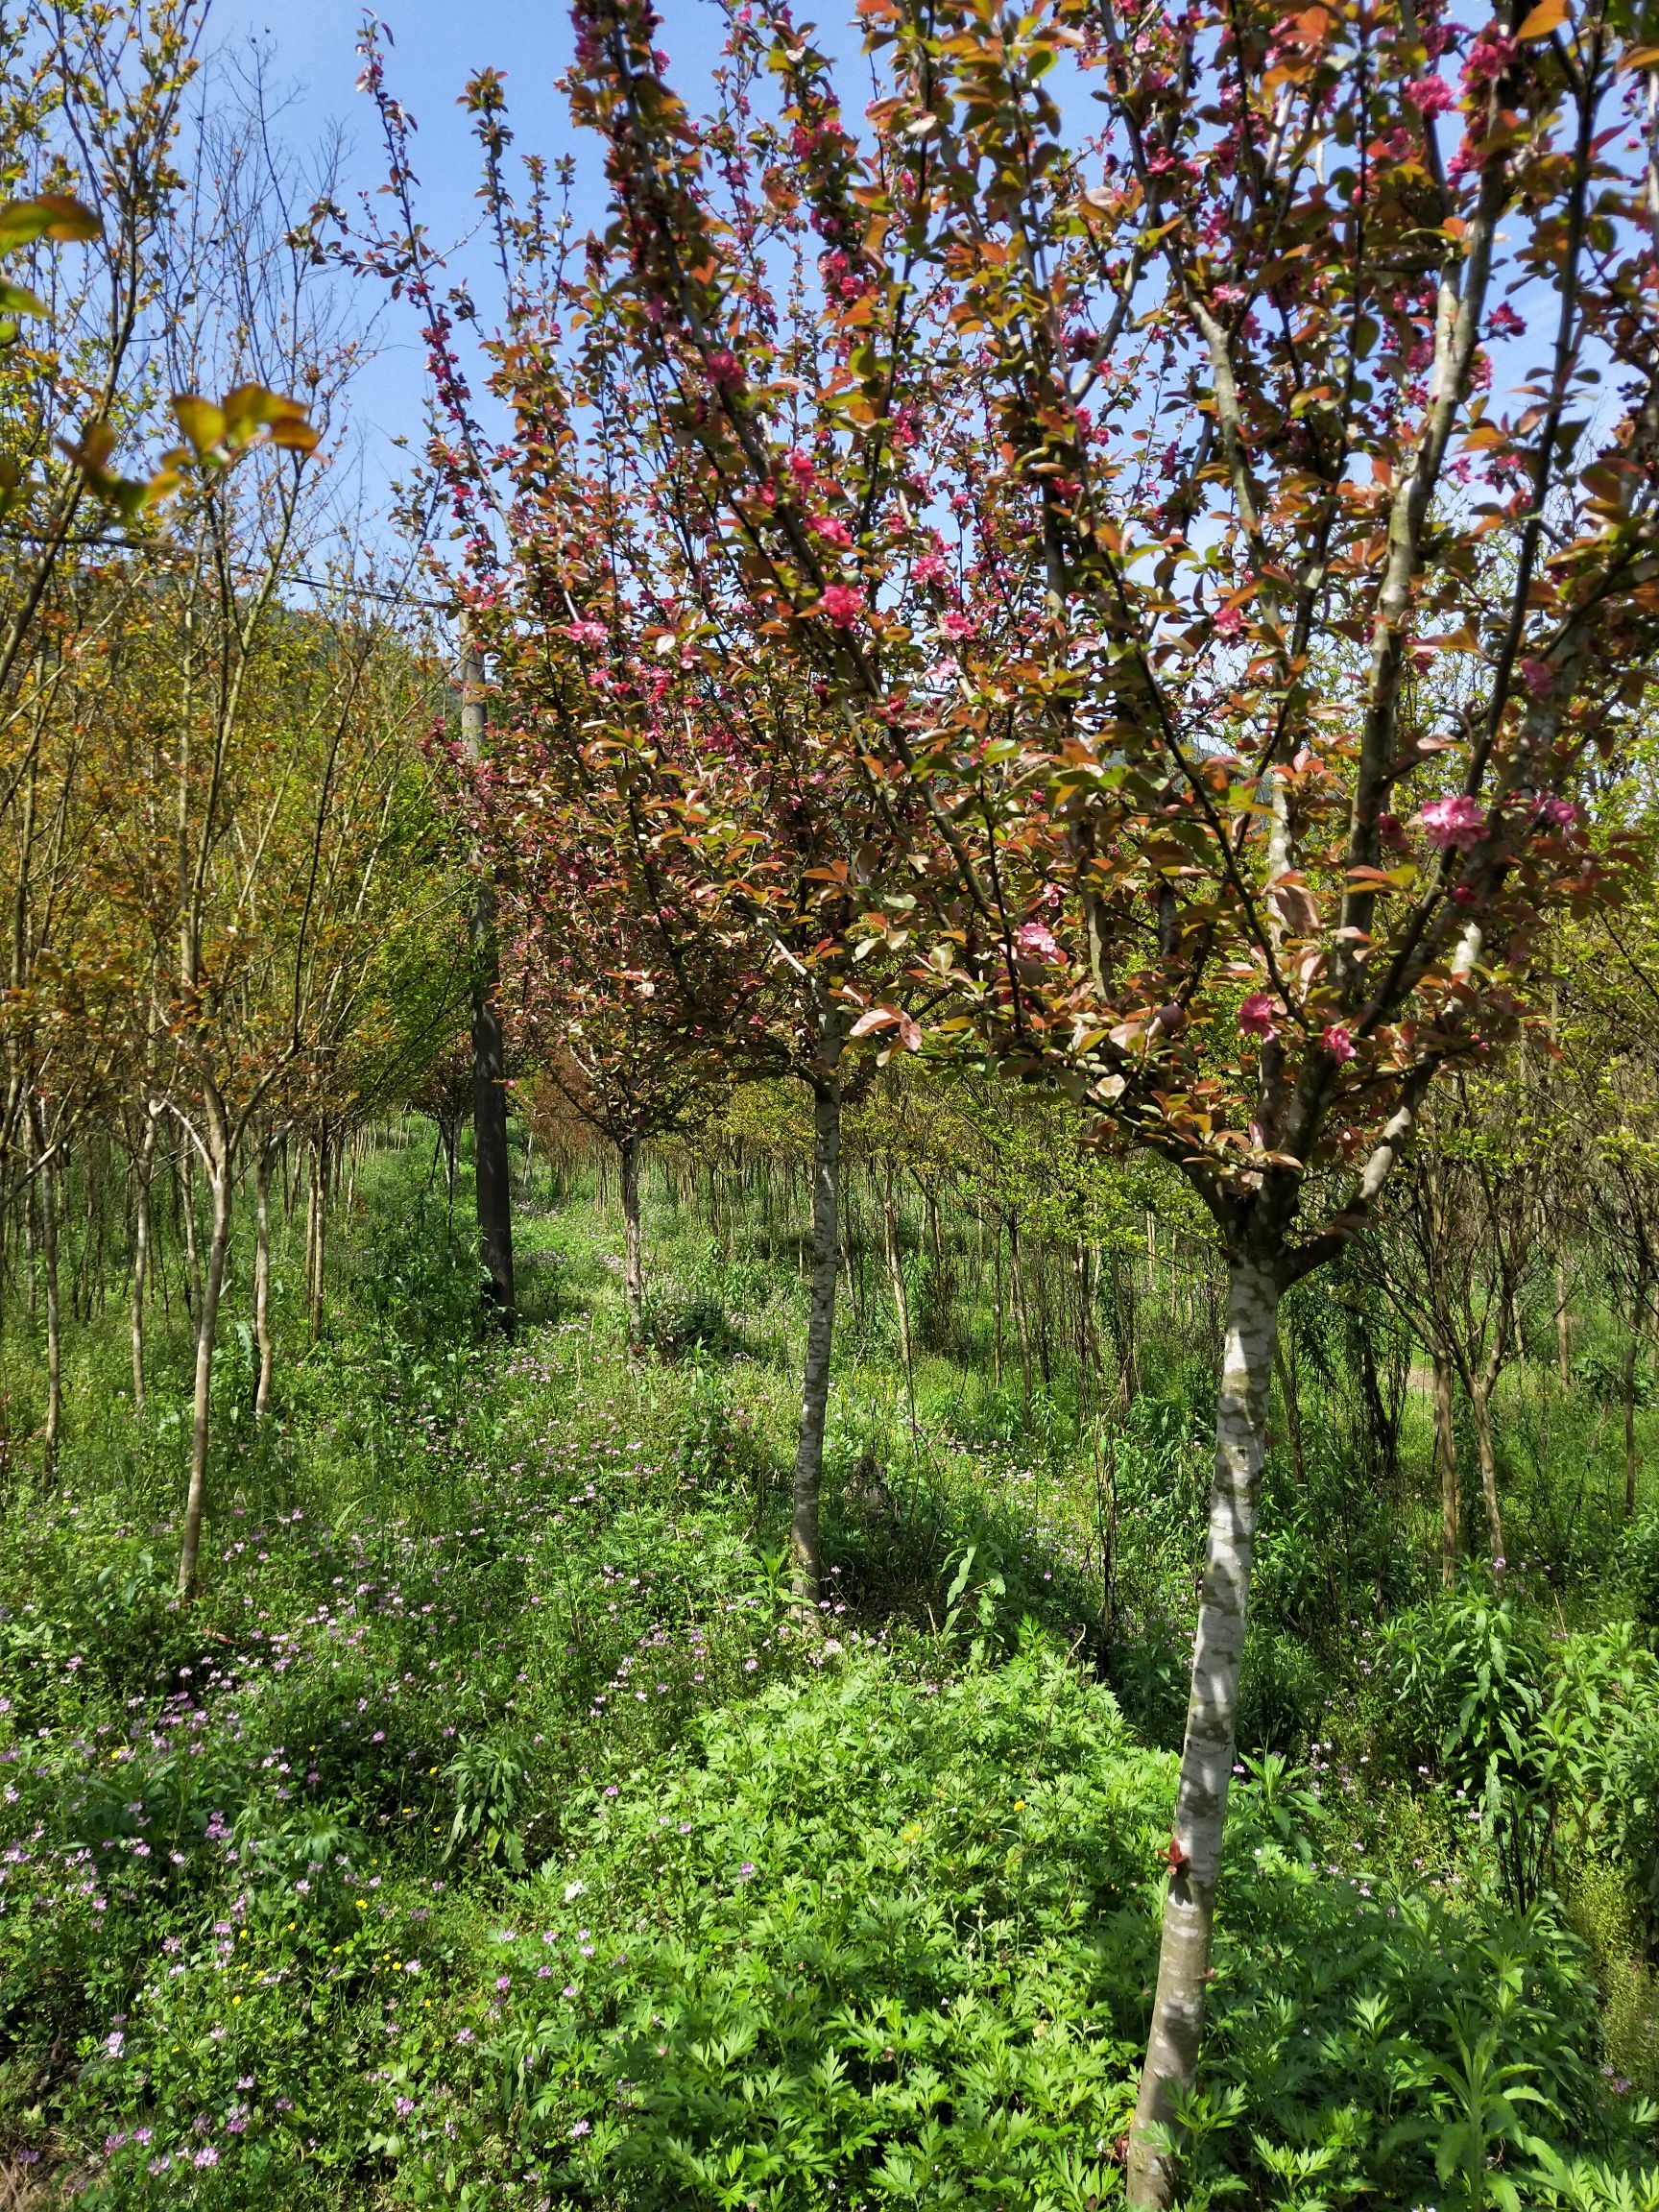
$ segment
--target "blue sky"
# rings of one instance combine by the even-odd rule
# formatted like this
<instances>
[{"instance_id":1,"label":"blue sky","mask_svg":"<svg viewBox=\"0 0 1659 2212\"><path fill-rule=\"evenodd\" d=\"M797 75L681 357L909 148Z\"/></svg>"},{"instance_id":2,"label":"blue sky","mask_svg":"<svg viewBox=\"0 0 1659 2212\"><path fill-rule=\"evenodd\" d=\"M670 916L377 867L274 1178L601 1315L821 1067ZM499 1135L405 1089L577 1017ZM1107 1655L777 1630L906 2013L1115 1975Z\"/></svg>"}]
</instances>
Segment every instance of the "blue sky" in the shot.
<instances>
[{"instance_id":1,"label":"blue sky","mask_svg":"<svg viewBox=\"0 0 1659 2212\"><path fill-rule=\"evenodd\" d=\"M378 11L394 36L387 74L389 86L420 125L414 144L421 214L438 244L462 237L476 219L477 150L456 102L470 73L487 64L504 71L517 146L554 156L569 147L571 135L565 103L554 84L570 53L568 14L563 0L384 0ZM349 0L210 0L204 50L233 53L252 40L267 54L272 91L293 94L277 124L280 135L300 149L312 145L338 123L348 133L346 199L376 183L385 172L374 111L355 87L360 62L355 51L361 13ZM380 496L399 463L393 435L420 435L425 369L411 309L378 301L377 352L354 384L351 410L371 496ZM663 38L685 90L695 99L719 39L718 14L699 0L663 0Z\"/></svg>"}]
</instances>

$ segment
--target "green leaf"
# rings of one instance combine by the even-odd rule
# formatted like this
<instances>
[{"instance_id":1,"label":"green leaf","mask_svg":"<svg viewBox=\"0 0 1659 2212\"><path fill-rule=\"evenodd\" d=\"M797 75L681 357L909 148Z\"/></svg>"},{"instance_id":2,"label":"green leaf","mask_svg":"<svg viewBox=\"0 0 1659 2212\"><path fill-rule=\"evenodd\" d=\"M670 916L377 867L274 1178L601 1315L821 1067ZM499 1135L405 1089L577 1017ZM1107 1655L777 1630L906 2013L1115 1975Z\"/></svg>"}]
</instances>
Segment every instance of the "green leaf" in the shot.
<instances>
[{"instance_id":1,"label":"green leaf","mask_svg":"<svg viewBox=\"0 0 1659 2212\"><path fill-rule=\"evenodd\" d=\"M102 235L102 220L81 202L66 194L45 193L27 200L0 204L0 256L11 253L44 237L61 241L89 241Z\"/></svg>"}]
</instances>

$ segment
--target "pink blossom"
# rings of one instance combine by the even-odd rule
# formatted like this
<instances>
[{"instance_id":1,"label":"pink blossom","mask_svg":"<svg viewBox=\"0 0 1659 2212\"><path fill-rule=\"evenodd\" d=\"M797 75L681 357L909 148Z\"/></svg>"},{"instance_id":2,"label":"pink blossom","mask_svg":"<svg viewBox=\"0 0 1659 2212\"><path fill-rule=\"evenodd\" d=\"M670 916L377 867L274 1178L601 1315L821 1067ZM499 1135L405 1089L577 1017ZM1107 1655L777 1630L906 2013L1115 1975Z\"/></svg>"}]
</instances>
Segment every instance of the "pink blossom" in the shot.
<instances>
[{"instance_id":1,"label":"pink blossom","mask_svg":"<svg viewBox=\"0 0 1659 2212\"><path fill-rule=\"evenodd\" d=\"M729 389L741 383L743 379L742 366L735 355L728 349L720 349L708 356L707 371L710 380L720 387Z\"/></svg>"},{"instance_id":2,"label":"pink blossom","mask_svg":"<svg viewBox=\"0 0 1659 2212\"><path fill-rule=\"evenodd\" d=\"M1061 950L1050 930L1042 922L1028 921L1020 926L1015 934L1016 952L1022 958L1047 963L1058 962L1062 956Z\"/></svg>"},{"instance_id":3,"label":"pink blossom","mask_svg":"<svg viewBox=\"0 0 1659 2212\"><path fill-rule=\"evenodd\" d=\"M1487 27L1473 43L1463 68L1462 79L1465 87L1471 89L1496 81L1514 59L1517 49L1515 40L1500 33L1493 27Z\"/></svg>"},{"instance_id":4,"label":"pink blossom","mask_svg":"<svg viewBox=\"0 0 1659 2212\"><path fill-rule=\"evenodd\" d=\"M1266 993L1258 991L1247 996L1239 1006L1239 1024L1241 1031L1269 1039L1277 1035L1274 1018L1276 1009L1273 1001Z\"/></svg>"},{"instance_id":5,"label":"pink blossom","mask_svg":"<svg viewBox=\"0 0 1659 2212\"><path fill-rule=\"evenodd\" d=\"M816 466L810 455L798 447L791 450L786 457L788 467L795 477L800 488L804 490L812 483L816 475Z\"/></svg>"},{"instance_id":6,"label":"pink blossom","mask_svg":"<svg viewBox=\"0 0 1659 2212\"><path fill-rule=\"evenodd\" d=\"M912 576L918 584L926 584L942 580L947 572L945 561L937 552L929 552L919 557L913 565Z\"/></svg>"},{"instance_id":7,"label":"pink blossom","mask_svg":"<svg viewBox=\"0 0 1659 2212\"><path fill-rule=\"evenodd\" d=\"M1552 827L1564 829L1572 827L1579 817L1579 808L1571 802L1559 797L1551 797L1539 801L1536 811L1539 817Z\"/></svg>"},{"instance_id":8,"label":"pink blossom","mask_svg":"<svg viewBox=\"0 0 1659 2212\"><path fill-rule=\"evenodd\" d=\"M838 517L828 515L818 515L809 518L807 528L828 544L839 549L851 549L854 541L846 523Z\"/></svg>"},{"instance_id":9,"label":"pink blossom","mask_svg":"<svg viewBox=\"0 0 1659 2212\"><path fill-rule=\"evenodd\" d=\"M1553 672L1547 661L1537 657L1527 657L1521 663L1522 674L1529 690L1536 698L1545 699L1551 696L1554 685Z\"/></svg>"},{"instance_id":10,"label":"pink blossom","mask_svg":"<svg viewBox=\"0 0 1659 2212\"><path fill-rule=\"evenodd\" d=\"M1214 625L1216 635L1224 638L1231 639L1242 637L1245 627L1243 614L1239 609L1234 606L1223 606L1214 616Z\"/></svg>"},{"instance_id":11,"label":"pink blossom","mask_svg":"<svg viewBox=\"0 0 1659 2212\"><path fill-rule=\"evenodd\" d=\"M1478 800L1466 794L1431 802L1416 816L1417 824L1431 843L1442 849L1455 848L1465 852L1479 843L1484 829L1484 812Z\"/></svg>"},{"instance_id":12,"label":"pink blossom","mask_svg":"<svg viewBox=\"0 0 1659 2212\"><path fill-rule=\"evenodd\" d=\"M1427 119L1448 111L1457 104L1455 91L1437 75L1431 75L1407 83L1404 89L1406 97Z\"/></svg>"},{"instance_id":13,"label":"pink blossom","mask_svg":"<svg viewBox=\"0 0 1659 2212\"><path fill-rule=\"evenodd\" d=\"M572 641L581 645L599 646L607 642L607 633L604 625L594 620L583 619L565 626L563 634Z\"/></svg>"},{"instance_id":14,"label":"pink blossom","mask_svg":"<svg viewBox=\"0 0 1659 2212\"><path fill-rule=\"evenodd\" d=\"M1322 1034L1322 1042L1326 1049L1339 1065L1352 1060L1356 1054L1356 1048L1351 1032L1345 1025L1333 1024L1326 1027Z\"/></svg>"},{"instance_id":15,"label":"pink blossom","mask_svg":"<svg viewBox=\"0 0 1659 2212\"><path fill-rule=\"evenodd\" d=\"M1489 323L1490 331L1496 335L1518 337L1526 335L1527 323L1507 301L1503 301L1492 313Z\"/></svg>"},{"instance_id":16,"label":"pink blossom","mask_svg":"<svg viewBox=\"0 0 1659 2212\"><path fill-rule=\"evenodd\" d=\"M863 591L852 587L833 584L825 590L819 603L819 609L835 626L849 629L865 610Z\"/></svg>"},{"instance_id":17,"label":"pink blossom","mask_svg":"<svg viewBox=\"0 0 1659 2212\"><path fill-rule=\"evenodd\" d=\"M969 638L976 635L976 625L972 617L959 612L950 612L943 616L942 627L950 637L960 640Z\"/></svg>"}]
</instances>

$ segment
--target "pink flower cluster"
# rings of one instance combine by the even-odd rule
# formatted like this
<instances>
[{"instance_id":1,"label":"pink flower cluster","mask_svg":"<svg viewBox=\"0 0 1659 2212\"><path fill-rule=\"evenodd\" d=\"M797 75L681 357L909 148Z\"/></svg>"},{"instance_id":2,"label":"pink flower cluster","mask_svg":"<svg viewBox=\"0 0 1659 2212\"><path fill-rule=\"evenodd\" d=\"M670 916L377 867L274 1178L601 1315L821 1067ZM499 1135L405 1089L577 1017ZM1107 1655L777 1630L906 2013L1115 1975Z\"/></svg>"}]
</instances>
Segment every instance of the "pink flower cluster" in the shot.
<instances>
[{"instance_id":1,"label":"pink flower cluster","mask_svg":"<svg viewBox=\"0 0 1659 2212\"><path fill-rule=\"evenodd\" d=\"M1547 797L1535 803L1535 818L1553 828L1564 829L1572 827L1579 817L1579 808L1571 802L1559 797Z\"/></svg>"},{"instance_id":2,"label":"pink flower cluster","mask_svg":"<svg viewBox=\"0 0 1659 2212\"><path fill-rule=\"evenodd\" d=\"M1416 817L1417 826L1431 844L1442 849L1471 850L1479 840L1485 828L1485 813L1479 801L1467 794L1429 803Z\"/></svg>"},{"instance_id":3,"label":"pink flower cluster","mask_svg":"<svg viewBox=\"0 0 1659 2212\"><path fill-rule=\"evenodd\" d=\"M833 584L825 589L819 603L819 610L838 628L850 628L865 611L864 593L855 588Z\"/></svg>"},{"instance_id":4,"label":"pink flower cluster","mask_svg":"<svg viewBox=\"0 0 1659 2212\"><path fill-rule=\"evenodd\" d=\"M1405 87L1406 97L1427 119L1448 111L1457 105L1455 92L1437 75L1431 75L1408 83Z\"/></svg>"},{"instance_id":5,"label":"pink flower cluster","mask_svg":"<svg viewBox=\"0 0 1659 2212\"><path fill-rule=\"evenodd\" d=\"M1510 64L1518 51L1516 40L1489 27L1480 33L1471 47L1462 71L1463 84L1470 89L1495 82Z\"/></svg>"}]
</instances>

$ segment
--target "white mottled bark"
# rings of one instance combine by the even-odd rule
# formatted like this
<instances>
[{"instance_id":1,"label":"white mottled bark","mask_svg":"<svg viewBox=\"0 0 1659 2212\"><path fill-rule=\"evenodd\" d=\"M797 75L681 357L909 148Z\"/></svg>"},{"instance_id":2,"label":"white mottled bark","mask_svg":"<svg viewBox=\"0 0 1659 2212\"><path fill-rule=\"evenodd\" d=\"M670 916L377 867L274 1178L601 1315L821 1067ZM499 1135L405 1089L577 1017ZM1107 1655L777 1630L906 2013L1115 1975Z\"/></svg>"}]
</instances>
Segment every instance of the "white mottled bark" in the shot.
<instances>
[{"instance_id":1,"label":"white mottled bark","mask_svg":"<svg viewBox=\"0 0 1659 2212\"><path fill-rule=\"evenodd\" d=\"M1173 2201L1176 2161L1150 2141L1148 2128L1172 2123L1178 2099L1194 2085L1204 2014L1225 1816L1234 1757L1238 1690L1280 1293L1276 1278L1252 1259L1235 1258L1230 1264L1228 1318L1218 1405L1207 1561L1200 1604L1159 1969L1145 2064L1128 2158L1128 2203L1146 2212L1160 2212Z\"/></svg>"}]
</instances>

